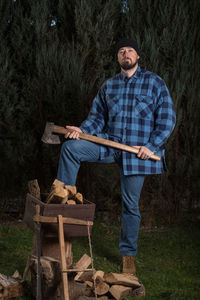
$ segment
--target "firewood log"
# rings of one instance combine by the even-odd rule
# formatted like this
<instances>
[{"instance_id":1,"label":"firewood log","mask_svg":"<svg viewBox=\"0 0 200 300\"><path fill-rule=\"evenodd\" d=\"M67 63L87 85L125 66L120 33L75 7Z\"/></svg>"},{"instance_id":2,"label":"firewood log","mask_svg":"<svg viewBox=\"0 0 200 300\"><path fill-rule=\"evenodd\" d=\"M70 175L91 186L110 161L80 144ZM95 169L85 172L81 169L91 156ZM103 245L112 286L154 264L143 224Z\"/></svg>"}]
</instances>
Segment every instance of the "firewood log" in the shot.
<instances>
[{"instance_id":1,"label":"firewood log","mask_svg":"<svg viewBox=\"0 0 200 300\"><path fill-rule=\"evenodd\" d=\"M67 189L69 193L69 197L72 198L77 192L77 190L76 186L65 185L65 189Z\"/></svg>"},{"instance_id":2,"label":"firewood log","mask_svg":"<svg viewBox=\"0 0 200 300\"><path fill-rule=\"evenodd\" d=\"M139 282L137 277L132 275L123 274L113 273L108 273L110 274L105 274L104 277L105 282L107 282L109 284L118 285L122 285L132 287L139 287L142 285Z\"/></svg>"},{"instance_id":3,"label":"firewood log","mask_svg":"<svg viewBox=\"0 0 200 300\"><path fill-rule=\"evenodd\" d=\"M102 295L106 294L109 290L110 288L110 286L106 283L102 281L103 282L99 282L96 286L96 294L101 296Z\"/></svg>"},{"instance_id":4,"label":"firewood log","mask_svg":"<svg viewBox=\"0 0 200 300\"><path fill-rule=\"evenodd\" d=\"M127 296L131 294L132 288L130 287L128 287L120 285L112 285L110 289L109 290L110 294L117 300L121 300L125 298Z\"/></svg>"},{"instance_id":5,"label":"firewood log","mask_svg":"<svg viewBox=\"0 0 200 300\"><path fill-rule=\"evenodd\" d=\"M79 274L78 281L83 282L87 282L85 283L90 282L94 281L93 280L93 271L91 270L92 271L79 272L82 274Z\"/></svg>"},{"instance_id":6,"label":"firewood log","mask_svg":"<svg viewBox=\"0 0 200 300\"><path fill-rule=\"evenodd\" d=\"M83 204L83 195L80 193L76 193L74 197L75 197L76 202L79 204Z\"/></svg>"},{"instance_id":7,"label":"firewood log","mask_svg":"<svg viewBox=\"0 0 200 300\"><path fill-rule=\"evenodd\" d=\"M94 276L94 279L96 282L97 283L104 281L104 277L105 273L103 271L100 270L96 271L96 272Z\"/></svg>"},{"instance_id":8,"label":"firewood log","mask_svg":"<svg viewBox=\"0 0 200 300\"><path fill-rule=\"evenodd\" d=\"M91 263L92 262L91 257L90 257L86 254L84 254L81 258L76 264L76 267L80 269L86 269ZM84 272L83 270L82 272L78 272L76 276L74 278L75 281L79 281L81 277L81 276Z\"/></svg>"},{"instance_id":9,"label":"firewood log","mask_svg":"<svg viewBox=\"0 0 200 300\"><path fill-rule=\"evenodd\" d=\"M23 280L19 279L16 279L11 276L7 276L3 274L0 274L0 299L6 300L12 298L19 297L23 296L24 290L24 284Z\"/></svg>"},{"instance_id":10,"label":"firewood log","mask_svg":"<svg viewBox=\"0 0 200 300\"><path fill-rule=\"evenodd\" d=\"M85 281L85 282L91 289L93 286L95 284L91 281Z\"/></svg>"},{"instance_id":11,"label":"firewood log","mask_svg":"<svg viewBox=\"0 0 200 300\"><path fill-rule=\"evenodd\" d=\"M67 202L68 198L68 196L69 192L61 186L55 186L57 187L53 188L47 198L46 202L49 203L53 203L57 204L58 203L65 204Z\"/></svg>"},{"instance_id":12,"label":"firewood log","mask_svg":"<svg viewBox=\"0 0 200 300\"><path fill-rule=\"evenodd\" d=\"M76 205L76 201L72 199L68 199L70 200L67 200L66 204L71 205Z\"/></svg>"}]
</instances>

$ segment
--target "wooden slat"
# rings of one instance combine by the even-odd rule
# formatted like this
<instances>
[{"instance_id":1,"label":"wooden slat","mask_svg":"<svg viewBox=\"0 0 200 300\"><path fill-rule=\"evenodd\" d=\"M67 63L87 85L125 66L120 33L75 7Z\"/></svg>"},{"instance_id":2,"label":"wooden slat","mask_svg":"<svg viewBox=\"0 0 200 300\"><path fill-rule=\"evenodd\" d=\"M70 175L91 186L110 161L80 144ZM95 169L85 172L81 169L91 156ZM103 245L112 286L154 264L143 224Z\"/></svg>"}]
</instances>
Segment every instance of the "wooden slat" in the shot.
<instances>
[{"instance_id":1,"label":"wooden slat","mask_svg":"<svg viewBox=\"0 0 200 300\"><path fill-rule=\"evenodd\" d=\"M93 271L93 269L89 268L91 269L68 269L62 271L64 272L86 272Z\"/></svg>"},{"instance_id":2,"label":"wooden slat","mask_svg":"<svg viewBox=\"0 0 200 300\"><path fill-rule=\"evenodd\" d=\"M59 229L59 242L60 246L61 260L61 271L65 270L67 269L65 253L64 233L63 226L63 219L62 215L58 215ZM67 273L63 272L62 272L63 289L64 299L65 300L69 300L68 280Z\"/></svg>"},{"instance_id":3,"label":"wooden slat","mask_svg":"<svg viewBox=\"0 0 200 300\"><path fill-rule=\"evenodd\" d=\"M83 220L72 218L63 217L63 223L66 224L82 225L86 226L87 225L92 226L94 222L90 221ZM34 222L49 223L58 223L58 221L57 217L40 216L35 215L33 218Z\"/></svg>"}]
</instances>

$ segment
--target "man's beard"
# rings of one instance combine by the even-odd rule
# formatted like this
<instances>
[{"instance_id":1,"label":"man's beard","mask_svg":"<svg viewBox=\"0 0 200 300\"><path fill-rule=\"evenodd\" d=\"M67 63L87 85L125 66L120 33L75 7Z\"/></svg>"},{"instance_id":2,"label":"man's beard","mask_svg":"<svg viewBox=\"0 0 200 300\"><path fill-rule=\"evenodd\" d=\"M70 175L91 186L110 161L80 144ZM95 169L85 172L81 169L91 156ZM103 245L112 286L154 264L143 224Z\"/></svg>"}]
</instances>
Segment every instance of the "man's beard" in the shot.
<instances>
[{"instance_id":1,"label":"man's beard","mask_svg":"<svg viewBox=\"0 0 200 300\"><path fill-rule=\"evenodd\" d=\"M136 62L132 64L131 64L128 62L123 62L120 64L121 68L125 70L126 71L132 69L137 65L138 61L137 59Z\"/></svg>"}]
</instances>

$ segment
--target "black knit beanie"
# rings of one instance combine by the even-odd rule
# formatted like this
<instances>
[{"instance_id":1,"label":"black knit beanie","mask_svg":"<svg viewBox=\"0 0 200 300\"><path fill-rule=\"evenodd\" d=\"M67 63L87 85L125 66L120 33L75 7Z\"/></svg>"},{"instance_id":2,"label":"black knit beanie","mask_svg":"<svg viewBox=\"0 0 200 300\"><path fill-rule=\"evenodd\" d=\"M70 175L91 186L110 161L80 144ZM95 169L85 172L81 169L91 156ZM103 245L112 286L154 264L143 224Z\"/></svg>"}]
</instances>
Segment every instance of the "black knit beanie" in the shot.
<instances>
[{"instance_id":1,"label":"black knit beanie","mask_svg":"<svg viewBox=\"0 0 200 300\"><path fill-rule=\"evenodd\" d=\"M134 50L138 53L136 54L140 55L140 52L136 41L132 39L122 38L124 39L122 39L117 43L116 48L116 53L118 53L119 49L123 47L130 47L134 48Z\"/></svg>"}]
</instances>

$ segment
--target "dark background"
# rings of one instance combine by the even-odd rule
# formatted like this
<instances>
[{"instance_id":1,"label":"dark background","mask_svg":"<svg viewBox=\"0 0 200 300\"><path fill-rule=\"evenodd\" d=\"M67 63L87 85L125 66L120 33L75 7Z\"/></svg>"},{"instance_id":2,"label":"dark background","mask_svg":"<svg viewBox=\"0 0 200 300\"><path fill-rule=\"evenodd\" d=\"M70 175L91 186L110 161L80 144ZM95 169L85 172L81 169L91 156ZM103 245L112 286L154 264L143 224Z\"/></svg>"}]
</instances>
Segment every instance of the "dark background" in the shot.
<instances>
[{"instance_id":1,"label":"dark background","mask_svg":"<svg viewBox=\"0 0 200 300\"><path fill-rule=\"evenodd\" d=\"M120 71L117 63L114 46L121 37L132 37L136 39L141 50L140 66L156 73L164 79L170 91L177 113L177 123L175 129L168 142L166 153L169 172L158 176L149 176L146 180L143 190L140 204L144 223L151 226L157 223L175 222L185 212L197 211L199 207L200 139L200 120L199 116L200 106L199 72L200 62L199 50L200 44L198 22L200 11L200 0L168 0L164 1L154 0L129 1L109 0L105 1L77 0L48 1L44 0L0 0L0 176L0 212L2 217L6 214L22 216L24 208L28 180L38 179L42 192L48 192L52 183L56 176L60 145L44 145L41 140L46 121L51 121L58 125L64 126L68 124L79 126L86 117L94 97L104 80ZM113 165L105 166L84 163L80 171L77 184L79 190L89 200L97 204L97 215L115 221L119 219L121 206L119 176L117 167Z\"/></svg>"}]
</instances>

